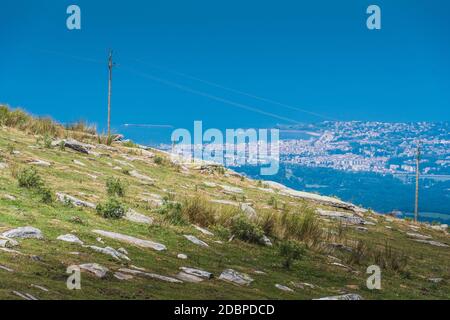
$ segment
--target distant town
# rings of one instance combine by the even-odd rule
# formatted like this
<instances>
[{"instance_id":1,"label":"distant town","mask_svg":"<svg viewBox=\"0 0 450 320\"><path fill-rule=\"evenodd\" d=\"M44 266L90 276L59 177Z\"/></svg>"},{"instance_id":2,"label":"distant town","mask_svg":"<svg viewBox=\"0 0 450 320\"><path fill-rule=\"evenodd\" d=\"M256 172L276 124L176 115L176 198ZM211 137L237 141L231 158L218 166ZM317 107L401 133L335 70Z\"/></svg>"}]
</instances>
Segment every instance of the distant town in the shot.
<instances>
[{"instance_id":1,"label":"distant town","mask_svg":"<svg viewBox=\"0 0 450 320\"><path fill-rule=\"evenodd\" d=\"M420 145L420 173L425 176L450 179L450 122L431 123L427 122L405 123L363 122L356 121L346 122L337 122L327 121L315 124L289 125L279 125L280 135L279 157L281 163L297 165L307 167L328 168L350 172L370 172L382 174L403 175L414 174L416 169L416 157ZM257 144L245 145L247 161L235 164L237 166L258 164L261 160L254 157L258 148ZM163 149L170 150L171 145L162 145ZM193 149L206 148L203 146L193 146Z\"/></svg>"},{"instance_id":2,"label":"distant town","mask_svg":"<svg viewBox=\"0 0 450 320\"><path fill-rule=\"evenodd\" d=\"M419 145L420 145L421 173L427 175L450 175L450 126L449 122L435 123L420 122L416 123L350 122L324 122L315 125L293 126L280 126L280 130L292 138L283 139L280 143L280 161L310 167L324 167L339 170L361 172L372 172L384 174L407 174L414 173L416 169L415 164ZM295 136L303 136L301 139Z\"/></svg>"}]
</instances>

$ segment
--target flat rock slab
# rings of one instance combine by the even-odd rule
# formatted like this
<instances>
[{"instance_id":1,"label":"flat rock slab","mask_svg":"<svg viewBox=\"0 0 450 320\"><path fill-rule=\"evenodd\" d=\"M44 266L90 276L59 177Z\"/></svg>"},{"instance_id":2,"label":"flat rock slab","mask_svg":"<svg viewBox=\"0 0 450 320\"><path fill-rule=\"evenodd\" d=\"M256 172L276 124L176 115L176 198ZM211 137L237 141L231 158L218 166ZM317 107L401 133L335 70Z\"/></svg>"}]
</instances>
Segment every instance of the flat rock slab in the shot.
<instances>
[{"instance_id":1,"label":"flat rock slab","mask_svg":"<svg viewBox=\"0 0 450 320\"><path fill-rule=\"evenodd\" d=\"M83 245L83 242L76 236L72 234L68 234L64 235L61 235L57 237L57 240L66 241L64 242L74 243L78 244Z\"/></svg>"},{"instance_id":2,"label":"flat rock slab","mask_svg":"<svg viewBox=\"0 0 450 320\"><path fill-rule=\"evenodd\" d=\"M406 232L407 236L417 239L425 240L429 240L433 238L430 236L417 233L413 232Z\"/></svg>"},{"instance_id":3,"label":"flat rock slab","mask_svg":"<svg viewBox=\"0 0 450 320\"><path fill-rule=\"evenodd\" d=\"M10 238L17 238L26 239L30 238L39 239L43 239L43 237L42 233L39 229L29 226L25 226L27 227L21 227L7 231L2 234L3 237Z\"/></svg>"},{"instance_id":4,"label":"flat rock slab","mask_svg":"<svg viewBox=\"0 0 450 320\"><path fill-rule=\"evenodd\" d=\"M75 159L71 161L73 162L73 163L77 165L85 167L87 165L82 162Z\"/></svg>"},{"instance_id":5,"label":"flat rock slab","mask_svg":"<svg viewBox=\"0 0 450 320\"><path fill-rule=\"evenodd\" d=\"M97 277L100 278L104 278L107 274L109 271L109 269L100 265L96 263L86 263L88 264L83 264L79 265L79 268L83 270L87 271L93 274Z\"/></svg>"},{"instance_id":6,"label":"flat rock slab","mask_svg":"<svg viewBox=\"0 0 450 320\"><path fill-rule=\"evenodd\" d=\"M30 161L29 164L34 165L43 166L47 167L51 166L51 163L50 162L38 159L37 159Z\"/></svg>"},{"instance_id":7,"label":"flat rock slab","mask_svg":"<svg viewBox=\"0 0 450 320\"><path fill-rule=\"evenodd\" d=\"M45 292L49 292L49 291L48 289L44 287L39 285L31 284L30 286L38 289Z\"/></svg>"},{"instance_id":8,"label":"flat rock slab","mask_svg":"<svg viewBox=\"0 0 450 320\"><path fill-rule=\"evenodd\" d=\"M428 244L439 247L448 247L448 245L437 241L430 240L426 240L416 239L415 241L423 243Z\"/></svg>"},{"instance_id":9,"label":"flat rock slab","mask_svg":"<svg viewBox=\"0 0 450 320\"><path fill-rule=\"evenodd\" d=\"M195 225L194 224L194 228L201 232L202 233L210 236L214 236L214 234L208 230L199 226Z\"/></svg>"},{"instance_id":10,"label":"flat rock slab","mask_svg":"<svg viewBox=\"0 0 450 320\"><path fill-rule=\"evenodd\" d=\"M7 238L1 238L0 236L0 247L3 248L12 248L19 245L19 243L15 240Z\"/></svg>"},{"instance_id":11,"label":"flat rock slab","mask_svg":"<svg viewBox=\"0 0 450 320\"><path fill-rule=\"evenodd\" d=\"M135 170L131 170L133 171L130 171L130 176L134 177L140 180L141 183L146 184L152 185L154 184L156 180L152 178L145 175L141 174Z\"/></svg>"},{"instance_id":12,"label":"flat rock slab","mask_svg":"<svg viewBox=\"0 0 450 320\"><path fill-rule=\"evenodd\" d=\"M119 280L130 280L134 278L132 275L127 274L120 272L115 272L113 276Z\"/></svg>"},{"instance_id":13,"label":"flat rock slab","mask_svg":"<svg viewBox=\"0 0 450 320\"><path fill-rule=\"evenodd\" d=\"M346 294L344 295L332 296L315 299L313 300L363 300L362 296L361 296L357 294Z\"/></svg>"},{"instance_id":14,"label":"flat rock slab","mask_svg":"<svg viewBox=\"0 0 450 320\"><path fill-rule=\"evenodd\" d=\"M185 238L195 244L198 245L206 247L209 247L209 245L203 241L192 235L184 235Z\"/></svg>"},{"instance_id":15,"label":"flat rock slab","mask_svg":"<svg viewBox=\"0 0 450 320\"><path fill-rule=\"evenodd\" d=\"M135 270L126 268L123 268L119 269L119 273L120 272L133 275L146 277L149 278L163 281L173 283L183 283L183 281L171 277L163 276L158 274L150 273L138 270Z\"/></svg>"},{"instance_id":16,"label":"flat rock slab","mask_svg":"<svg viewBox=\"0 0 450 320\"><path fill-rule=\"evenodd\" d=\"M132 209L129 209L125 214L124 219L125 219L132 222L146 224L150 225L153 223L153 219L152 218L139 213Z\"/></svg>"},{"instance_id":17,"label":"flat rock slab","mask_svg":"<svg viewBox=\"0 0 450 320\"><path fill-rule=\"evenodd\" d=\"M4 194L3 197L5 199L13 201L17 200L18 199L14 196L8 194Z\"/></svg>"},{"instance_id":18,"label":"flat rock slab","mask_svg":"<svg viewBox=\"0 0 450 320\"><path fill-rule=\"evenodd\" d=\"M204 279L191 274L188 274L184 272L180 272L176 275L176 279L177 278L182 281L194 283L198 283L204 281Z\"/></svg>"},{"instance_id":19,"label":"flat rock slab","mask_svg":"<svg viewBox=\"0 0 450 320\"><path fill-rule=\"evenodd\" d=\"M36 297L28 293L23 293L16 291L12 291L13 294L25 300L39 300Z\"/></svg>"},{"instance_id":20,"label":"flat rock slab","mask_svg":"<svg viewBox=\"0 0 450 320\"><path fill-rule=\"evenodd\" d=\"M159 251L163 251L167 249L165 245L155 242L149 240L145 240L126 235L125 235L118 233L101 230L93 230L92 232L108 238L116 240L135 245L141 247L146 248L150 248Z\"/></svg>"},{"instance_id":21,"label":"flat rock slab","mask_svg":"<svg viewBox=\"0 0 450 320\"><path fill-rule=\"evenodd\" d=\"M180 268L184 273L196 276L202 278L207 279L211 279L213 276L213 274L209 272L199 269L192 268L186 267L180 267Z\"/></svg>"},{"instance_id":22,"label":"flat rock slab","mask_svg":"<svg viewBox=\"0 0 450 320\"><path fill-rule=\"evenodd\" d=\"M87 246L87 247L97 252L105 254L110 256L117 260L122 260L130 261L130 260L127 255L124 254L118 251L113 248L109 247L101 248L103 247L93 246Z\"/></svg>"},{"instance_id":23,"label":"flat rock slab","mask_svg":"<svg viewBox=\"0 0 450 320\"><path fill-rule=\"evenodd\" d=\"M240 273L232 269L227 269L223 271L219 277L220 280L222 280L240 285L248 285L255 280L246 274Z\"/></svg>"},{"instance_id":24,"label":"flat rock slab","mask_svg":"<svg viewBox=\"0 0 450 320\"><path fill-rule=\"evenodd\" d=\"M14 270L5 266L1 265L0 266L0 270L6 271L9 272L14 272Z\"/></svg>"},{"instance_id":25,"label":"flat rock slab","mask_svg":"<svg viewBox=\"0 0 450 320\"><path fill-rule=\"evenodd\" d=\"M321 216L327 218L338 220L349 224L353 224L357 225L359 224L363 225L367 223L366 221L358 216L352 215L354 214L344 212L336 211L330 211L319 209L317 209L317 213Z\"/></svg>"},{"instance_id":26,"label":"flat rock slab","mask_svg":"<svg viewBox=\"0 0 450 320\"><path fill-rule=\"evenodd\" d=\"M62 144L66 147L78 152L85 154L89 154L89 150L95 148L93 145L86 144L72 139L66 139L64 140L56 140L52 142L52 146L56 147Z\"/></svg>"},{"instance_id":27,"label":"flat rock slab","mask_svg":"<svg viewBox=\"0 0 450 320\"><path fill-rule=\"evenodd\" d=\"M220 186L226 194L227 193L238 194L242 194L244 190L238 187L229 186L225 185L220 185Z\"/></svg>"},{"instance_id":28,"label":"flat rock slab","mask_svg":"<svg viewBox=\"0 0 450 320\"><path fill-rule=\"evenodd\" d=\"M184 260L188 259L188 256L185 254L181 254L181 253L177 255L177 258Z\"/></svg>"},{"instance_id":29,"label":"flat rock slab","mask_svg":"<svg viewBox=\"0 0 450 320\"><path fill-rule=\"evenodd\" d=\"M275 287L280 290L287 292L294 292L294 290L286 286L279 284L275 284Z\"/></svg>"},{"instance_id":30,"label":"flat rock slab","mask_svg":"<svg viewBox=\"0 0 450 320\"><path fill-rule=\"evenodd\" d=\"M73 196L68 195L63 193L57 192L56 194L57 198L59 201L64 203L68 202L78 207L86 207L94 209L96 208L96 205L93 203L87 201L81 200Z\"/></svg>"}]
</instances>

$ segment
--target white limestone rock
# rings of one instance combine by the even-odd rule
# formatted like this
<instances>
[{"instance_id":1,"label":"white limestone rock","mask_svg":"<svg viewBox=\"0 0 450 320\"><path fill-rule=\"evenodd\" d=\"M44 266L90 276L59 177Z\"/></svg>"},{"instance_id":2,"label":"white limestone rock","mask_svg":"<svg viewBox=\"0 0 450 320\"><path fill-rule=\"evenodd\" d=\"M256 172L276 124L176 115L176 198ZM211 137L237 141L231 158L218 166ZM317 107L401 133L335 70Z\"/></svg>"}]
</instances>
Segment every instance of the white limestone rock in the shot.
<instances>
[{"instance_id":1,"label":"white limestone rock","mask_svg":"<svg viewBox=\"0 0 450 320\"><path fill-rule=\"evenodd\" d=\"M185 267L180 267L180 268L184 273L205 279L211 279L213 276L213 274L209 272L202 270L193 268Z\"/></svg>"},{"instance_id":2,"label":"white limestone rock","mask_svg":"<svg viewBox=\"0 0 450 320\"><path fill-rule=\"evenodd\" d=\"M21 227L7 231L2 234L3 237L8 238L17 238L26 239L30 238L39 239L43 239L42 231L38 229L30 226L25 226L27 227Z\"/></svg>"},{"instance_id":3,"label":"white limestone rock","mask_svg":"<svg viewBox=\"0 0 450 320\"><path fill-rule=\"evenodd\" d=\"M138 270L135 270L126 268L122 268L118 271L127 274L135 275L163 281L173 283L183 283L182 281L171 277L163 276L158 274L150 273Z\"/></svg>"},{"instance_id":4,"label":"white limestone rock","mask_svg":"<svg viewBox=\"0 0 450 320\"><path fill-rule=\"evenodd\" d=\"M64 193L58 192L56 194L57 198L60 202L67 203L67 202L73 204L74 206L81 207L85 207L93 209L97 208L96 207L96 205L92 203L87 201L81 200L75 197Z\"/></svg>"},{"instance_id":5,"label":"white limestone rock","mask_svg":"<svg viewBox=\"0 0 450 320\"><path fill-rule=\"evenodd\" d=\"M125 214L124 219L125 219L132 222L146 224L151 225L153 222L153 218L149 217L139 213L132 209L129 209Z\"/></svg>"},{"instance_id":6,"label":"white limestone rock","mask_svg":"<svg viewBox=\"0 0 450 320\"><path fill-rule=\"evenodd\" d=\"M294 292L294 290L286 286L279 284L275 284L275 287L280 290L287 292Z\"/></svg>"},{"instance_id":7,"label":"white limestone rock","mask_svg":"<svg viewBox=\"0 0 450 320\"><path fill-rule=\"evenodd\" d=\"M240 285L249 285L255 280L246 274L240 273L232 269L227 269L223 271L219 277L219 279L225 281L234 283Z\"/></svg>"},{"instance_id":8,"label":"white limestone rock","mask_svg":"<svg viewBox=\"0 0 450 320\"><path fill-rule=\"evenodd\" d=\"M152 178L145 175L141 174L137 171L136 170L132 170L131 172L130 170L130 176L134 177L140 180L141 183L144 184L152 185L154 184L156 180Z\"/></svg>"},{"instance_id":9,"label":"white limestone rock","mask_svg":"<svg viewBox=\"0 0 450 320\"><path fill-rule=\"evenodd\" d=\"M185 238L195 244L198 245L206 247L209 247L209 245L203 241L192 235L184 235Z\"/></svg>"},{"instance_id":10,"label":"white limestone rock","mask_svg":"<svg viewBox=\"0 0 450 320\"><path fill-rule=\"evenodd\" d=\"M199 226L195 225L194 224L194 228L201 232L202 233L206 235L213 236L214 236L214 234L208 230Z\"/></svg>"},{"instance_id":11,"label":"white limestone rock","mask_svg":"<svg viewBox=\"0 0 450 320\"><path fill-rule=\"evenodd\" d=\"M314 300L363 300L362 296L361 296L357 294L344 294L346 295L333 296L325 297L317 299Z\"/></svg>"},{"instance_id":12,"label":"white limestone rock","mask_svg":"<svg viewBox=\"0 0 450 320\"><path fill-rule=\"evenodd\" d=\"M91 231L102 236L120 241L131 244L141 247L145 248L149 248L153 249L157 251L163 251L167 249L165 245L155 242L149 240L145 240L126 235L125 235L118 233L101 230L95 230Z\"/></svg>"},{"instance_id":13,"label":"white limestone rock","mask_svg":"<svg viewBox=\"0 0 450 320\"><path fill-rule=\"evenodd\" d=\"M78 244L83 245L83 242L76 236L72 234L68 234L64 235L61 235L57 237L57 240L59 240L67 242L74 243Z\"/></svg>"},{"instance_id":14,"label":"white limestone rock","mask_svg":"<svg viewBox=\"0 0 450 320\"><path fill-rule=\"evenodd\" d=\"M85 263L87 264L83 264L79 265L79 269L87 271L93 274L97 277L100 278L104 278L107 274L109 271L109 269L96 263Z\"/></svg>"}]
</instances>

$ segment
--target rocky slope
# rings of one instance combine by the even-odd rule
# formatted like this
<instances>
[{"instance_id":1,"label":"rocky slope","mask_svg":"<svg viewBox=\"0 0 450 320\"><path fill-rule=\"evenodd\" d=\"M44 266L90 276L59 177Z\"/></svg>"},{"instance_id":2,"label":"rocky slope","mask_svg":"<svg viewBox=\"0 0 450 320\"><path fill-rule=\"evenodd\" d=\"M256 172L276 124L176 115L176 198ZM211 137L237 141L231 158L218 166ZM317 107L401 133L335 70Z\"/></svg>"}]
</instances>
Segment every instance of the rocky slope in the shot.
<instances>
[{"instance_id":1,"label":"rocky slope","mask_svg":"<svg viewBox=\"0 0 450 320\"><path fill-rule=\"evenodd\" d=\"M450 240L445 227L413 223L379 215L333 198L296 191L275 183L254 181L228 170L204 164L181 165L174 162L163 152L115 143L111 146L96 143L54 139L50 141L9 127L1 127L0 135L0 299L315 299L327 297L342 299L401 299L418 298L431 299L448 298L450 294L449 278ZM125 207L124 215L118 219L105 218L97 204L105 205L110 197L105 186L110 179L118 179L125 190L116 200ZM382 274L381 290L369 290L366 286L366 267L376 263L381 264ZM75 266L81 269L81 290L67 290L67 267ZM38 188L26 187L18 177L31 167L44 183ZM315 215L309 223L302 220L288 225L280 219L289 212L305 216L312 211ZM246 233L249 224L264 232L256 240ZM235 220L237 214L245 220Z\"/></svg>"}]
</instances>

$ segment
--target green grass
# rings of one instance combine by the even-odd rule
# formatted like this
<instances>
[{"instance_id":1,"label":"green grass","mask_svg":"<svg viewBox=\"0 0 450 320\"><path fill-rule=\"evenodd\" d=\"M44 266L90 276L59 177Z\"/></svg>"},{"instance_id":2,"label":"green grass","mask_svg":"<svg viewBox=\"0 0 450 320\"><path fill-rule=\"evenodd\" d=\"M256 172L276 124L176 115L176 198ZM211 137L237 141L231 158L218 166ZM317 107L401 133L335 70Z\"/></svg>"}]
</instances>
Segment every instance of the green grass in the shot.
<instances>
[{"instance_id":1,"label":"green grass","mask_svg":"<svg viewBox=\"0 0 450 320\"><path fill-rule=\"evenodd\" d=\"M439 248L413 241L404 234L410 231L409 223L404 221L389 223L380 217L377 225L368 227L370 232L360 232L351 227L340 226L335 222L317 222L310 212L316 205L278 194L274 195L257 189L263 185L255 181L228 176L220 172L210 175L191 170L189 174L180 173L175 166L165 165L169 160L162 154L158 154L163 160L161 165L143 157L135 161L126 160L120 155L128 153L130 149L113 144L117 152L101 149L101 156L85 155L57 147L50 148L37 144L34 136L13 128L0 128L1 162L7 163L9 168L0 170L0 232L22 226L33 226L42 230L45 240L21 239L18 249L24 255L17 255L0 251L0 265L13 269L13 274L0 269L0 299L16 299L11 290L28 292L42 299L308 299L337 294L343 291L359 293L366 299L446 299L450 294L449 275L450 248ZM32 159L40 159L53 163L50 167L34 167L48 190L63 192L94 203L105 203L110 196L105 186L109 178L117 179L127 187L120 200L123 205L153 218L156 222L150 226L135 223L122 219L106 219L91 209L72 207L56 201L46 203L42 201L42 195L34 190L20 187L13 173L29 167L28 162ZM214 273L215 279L197 284L188 283L174 284L137 277L128 281L120 281L114 278L99 279L82 272L82 291L69 291L66 287L66 269L69 265L94 262L108 267L111 271L132 264L162 275L175 276L181 266L200 268ZM268 247L238 239L228 242L228 236L233 234L232 219L237 210L233 207L209 203L209 199L242 199L223 193L220 188L205 187L204 181L236 186L244 189L245 201L252 203L260 218L255 223L273 239L274 247ZM372 256L378 254L385 259L387 265L396 259L392 251L408 257L406 266L401 270L386 268L382 270L382 291L372 291L365 288L367 266L373 263ZM104 245L97 242L93 229L103 229L163 243L168 249L162 253L103 238ZM132 262L119 262L108 256L80 246L56 240L57 236L68 233L76 234L85 244L101 246L125 247ZM171 195L166 199L181 203L180 214L185 223L174 223L165 219L165 214L142 199L150 194ZM216 279L226 267L248 274L256 280L248 287L237 286ZM122 169L135 170L157 180L153 186L146 185L120 170L115 170L114 158L130 163L134 168L121 165ZM368 244L361 259L351 257L349 253L327 247L327 242L339 242L357 249L357 242ZM421 226L420 233L431 235L434 240L449 243L448 235ZM183 234L193 234L209 244L208 248L196 246L184 238ZM280 252L279 245L283 238L294 240L302 249L288 247ZM351 267L350 271L331 265L329 255L338 258ZM298 289L291 286L290 281L313 283L316 289ZM216 236L207 236L196 230L189 222L199 224L213 231ZM277 282L295 289L294 293L285 293L273 287ZM435 285L426 279L433 277L444 277L444 282ZM42 292L30 284L45 286L50 292ZM177 253L184 253L190 257L186 260L177 259ZM73 163L74 158L85 163L87 167L80 167ZM306 245L312 237L320 243L315 246ZM20 154L8 153L8 146L13 146ZM300 234L298 237L282 237L283 234ZM348 289L346 285L357 285L360 289ZM6 199L3 195L13 195L17 200ZM284 267L288 256L295 257L290 259L288 268ZM255 270L264 270L267 274L254 274ZM391 249L385 250L386 241ZM385 229L388 224L394 229ZM71 255L76 250L80 255ZM321 235L316 235L319 227Z\"/></svg>"}]
</instances>

